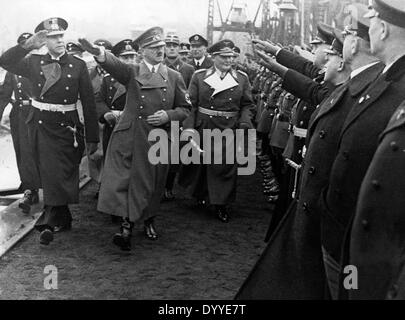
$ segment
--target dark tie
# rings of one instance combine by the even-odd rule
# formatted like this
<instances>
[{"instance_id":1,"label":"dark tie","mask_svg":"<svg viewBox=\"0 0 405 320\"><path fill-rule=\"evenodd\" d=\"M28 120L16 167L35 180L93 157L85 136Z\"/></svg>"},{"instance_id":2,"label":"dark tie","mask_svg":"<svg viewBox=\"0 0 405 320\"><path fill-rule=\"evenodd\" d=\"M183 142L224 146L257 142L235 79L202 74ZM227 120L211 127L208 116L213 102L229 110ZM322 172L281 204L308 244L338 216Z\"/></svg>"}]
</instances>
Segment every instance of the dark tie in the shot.
<instances>
[{"instance_id":1,"label":"dark tie","mask_svg":"<svg viewBox=\"0 0 405 320\"><path fill-rule=\"evenodd\" d=\"M151 72L153 73L157 72L155 70L155 66L153 66Z\"/></svg>"},{"instance_id":2,"label":"dark tie","mask_svg":"<svg viewBox=\"0 0 405 320\"><path fill-rule=\"evenodd\" d=\"M196 64L196 68L199 69L200 67L200 63L198 61Z\"/></svg>"}]
</instances>

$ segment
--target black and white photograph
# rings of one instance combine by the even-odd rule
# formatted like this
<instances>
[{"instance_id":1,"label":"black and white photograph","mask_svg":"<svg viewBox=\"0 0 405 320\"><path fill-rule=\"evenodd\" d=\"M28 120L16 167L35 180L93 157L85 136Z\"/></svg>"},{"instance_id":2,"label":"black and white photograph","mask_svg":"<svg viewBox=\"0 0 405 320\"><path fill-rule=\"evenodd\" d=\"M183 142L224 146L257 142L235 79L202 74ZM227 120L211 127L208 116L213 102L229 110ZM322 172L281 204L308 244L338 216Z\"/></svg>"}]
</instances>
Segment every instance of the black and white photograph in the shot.
<instances>
[{"instance_id":1,"label":"black and white photograph","mask_svg":"<svg viewBox=\"0 0 405 320\"><path fill-rule=\"evenodd\" d=\"M141 306L146 319L213 319L219 316L243 320L264 305L252 305L253 301L286 300L346 301L351 300L405 300L405 0L0 0L0 300L148 300L153 304Z\"/></svg>"}]
</instances>

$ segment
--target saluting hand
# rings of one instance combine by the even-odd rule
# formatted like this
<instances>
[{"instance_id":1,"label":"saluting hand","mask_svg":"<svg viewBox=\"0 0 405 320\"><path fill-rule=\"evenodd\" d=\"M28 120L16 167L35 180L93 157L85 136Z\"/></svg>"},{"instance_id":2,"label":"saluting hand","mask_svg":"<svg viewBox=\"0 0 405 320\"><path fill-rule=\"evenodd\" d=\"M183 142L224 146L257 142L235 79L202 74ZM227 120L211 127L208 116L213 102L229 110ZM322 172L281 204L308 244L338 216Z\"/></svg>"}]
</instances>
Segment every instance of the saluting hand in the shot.
<instances>
[{"instance_id":1,"label":"saluting hand","mask_svg":"<svg viewBox=\"0 0 405 320\"><path fill-rule=\"evenodd\" d=\"M99 46L94 45L84 38L79 38L78 41L84 50L95 56L99 56L102 52Z\"/></svg>"},{"instance_id":2,"label":"saluting hand","mask_svg":"<svg viewBox=\"0 0 405 320\"><path fill-rule=\"evenodd\" d=\"M255 46L259 49L268 53L275 55L280 48L281 50L281 47L269 42L270 41L264 41L256 39L253 39L252 41Z\"/></svg>"},{"instance_id":3,"label":"saluting hand","mask_svg":"<svg viewBox=\"0 0 405 320\"><path fill-rule=\"evenodd\" d=\"M44 30L43 30L36 33L25 42L22 46L24 49L32 51L31 50L39 49L46 44L47 36L48 31Z\"/></svg>"},{"instance_id":4,"label":"saluting hand","mask_svg":"<svg viewBox=\"0 0 405 320\"><path fill-rule=\"evenodd\" d=\"M160 126L168 122L169 121L169 117L165 110L160 110L158 111L152 115L148 116L146 122L147 120L147 123L152 125L155 126Z\"/></svg>"}]
</instances>

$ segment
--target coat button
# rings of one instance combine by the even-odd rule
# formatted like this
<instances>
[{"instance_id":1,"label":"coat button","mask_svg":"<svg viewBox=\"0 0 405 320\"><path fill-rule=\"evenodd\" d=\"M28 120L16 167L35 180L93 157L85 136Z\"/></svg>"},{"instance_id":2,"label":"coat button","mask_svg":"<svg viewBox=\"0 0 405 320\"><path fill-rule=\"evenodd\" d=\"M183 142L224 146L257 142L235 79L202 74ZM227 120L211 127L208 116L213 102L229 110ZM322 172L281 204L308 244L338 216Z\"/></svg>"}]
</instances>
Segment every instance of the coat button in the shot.
<instances>
[{"instance_id":1,"label":"coat button","mask_svg":"<svg viewBox=\"0 0 405 320\"><path fill-rule=\"evenodd\" d=\"M326 132L323 130L322 129L319 133L319 135L320 139L324 139L326 135Z\"/></svg>"},{"instance_id":2,"label":"coat button","mask_svg":"<svg viewBox=\"0 0 405 320\"><path fill-rule=\"evenodd\" d=\"M110 90L114 89L112 88L114 87L109 87Z\"/></svg>"},{"instance_id":3,"label":"coat button","mask_svg":"<svg viewBox=\"0 0 405 320\"><path fill-rule=\"evenodd\" d=\"M305 201L302 206L303 210L307 212L308 210L308 205Z\"/></svg>"},{"instance_id":4,"label":"coat button","mask_svg":"<svg viewBox=\"0 0 405 320\"><path fill-rule=\"evenodd\" d=\"M166 99L164 98L161 100L164 102L166 102Z\"/></svg>"},{"instance_id":5,"label":"coat button","mask_svg":"<svg viewBox=\"0 0 405 320\"><path fill-rule=\"evenodd\" d=\"M73 65L71 64L68 65L70 66L68 67L73 68Z\"/></svg>"},{"instance_id":6,"label":"coat button","mask_svg":"<svg viewBox=\"0 0 405 320\"><path fill-rule=\"evenodd\" d=\"M304 121L300 121L299 125L302 127L304 125Z\"/></svg>"},{"instance_id":7,"label":"coat button","mask_svg":"<svg viewBox=\"0 0 405 320\"><path fill-rule=\"evenodd\" d=\"M146 96L141 96L142 99L146 98L144 97Z\"/></svg>"},{"instance_id":8,"label":"coat button","mask_svg":"<svg viewBox=\"0 0 405 320\"><path fill-rule=\"evenodd\" d=\"M62 100L65 102L63 103L67 103L67 100L66 99Z\"/></svg>"},{"instance_id":9,"label":"coat button","mask_svg":"<svg viewBox=\"0 0 405 320\"><path fill-rule=\"evenodd\" d=\"M214 117L210 115L209 117L212 118Z\"/></svg>"},{"instance_id":10,"label":"coat button","mask_svg":"<svg viewBox=\"0 0 405 320\"><path fill-rule=\"evenodd\" d=\"M162 90L165 92L168 90L165 88Z\"/></svg>"},{"instance_id":11,"label":"coat button","mask_svg":"<svg viewBox=\"0 0 405 320\"><path fill-rule=\"evenodd\" d=\"M71 78L71 75L69 74L66 75L68 76L66 77Z\"/></svg>"},{"instance_id":12,"label":"coat button","mask_svg":"<svg viewBox=\"0 0 405 320\"><path fill-rule=\"evenodd\" d=\"M143 109L143 106L140 106L140 109Z\"/></svg>"},{"instance_id":13,"label":"coat button","mask_svg":"<svg viewBox=\"0 0 405 320\"><path fill-rule=\"evenodd\" d=\"M376 190L380 189L380 183L376 180L374 180L371 182L374 189Z\"/></svg>"},{"instance_id":14,"label":"coat button","mask_svg":"<svg viewBox=\"0 0 405 320\"><path fill-rule=\"evenodd\" d=\"M303 111L306 111L307 109L307 107L305 105L303 108Z\"/></svg>"},{"instance_id":15,"label":"coat button","mask_svg":"<svg viewBox=\"0 0 405 320\"><path fill-rule=\"evenodd\" d=\"M142 116L137 117L140 119L142 119Z\"/></svg>"},{"instance_id":16,"label":"coat button","mask_svg":"<svg viewBox=\"0 0 405 320\"><path fill-rule=\"evenodd\" d=\"M111 81L114 81L114 78L111 78Z\"/></svg>"},{"instance_id":17,"label":"coat button","mask_svg":"<svg viewBox=\"0 0 405 320\"><path fill-rule=\"evenodd\" d=\"M38 87L41 87L42 86L41 83L38 83Z\"/></svg>"},{"instance_id":18,"label":"coat button","mask_svg":"<svg viewBox=\"0 0 405 320\"><path fill-rule=\"evenodd\" d=\"M394 141L393 140L390 144L390 146L393 151L397 151L399 148L396 142Z\"/></svg>"},{"instance_id":19,"label":"coat button","mask_svg":"<svg viewBox=\"0 0 405 320\"><path fill-rule=\"evenodd\" d=\"M364 230L368 230L369 228L369 223L368 221L364 219L364 220L361 221L362 226Z\"/></svg>"},{"instance_id":20,"label":"coat button","mask_svg":"<svg viewBox=\"0 0 405 320\"><path fill-rule=\"evenodd\" d=\"M69 87L68 86L64 89L69 90Z\"/></svg>"},{"instance_id":21,"label":"coat button","mask_svg":"<svg viewBox=\"0 0 405 320\"><path fill-rule=\"evenodd\" d=\"M232 101L232 98L229 98L229 101Z\"/></svg>"},{"instance_id":22,"label":"coat button","mask_svg":"<svg viewBox=\"0 0 405 320\"><path fill-rule=\"evenodd\" d=\"M43 75L43 73L44 72L40 71L40 75Z\"/></svg>"},{"instance_id":23,"label":"coat button","mask_svg":"<svg viewBox=\"0 0 405 320\"><path fill-rule=\"evenodd\" d=\"M209 108L214 109L214 107L212 106Z\"/></svg>"},{"instance_id":24,"label":"coat button","mask_svg":"<svg viewBox=\"0 0 405 320\"><path fill-rule=\"evenodd\" d=\"M38 123L41 124L42 124L42 120L39 120Z\"/></svg>"},{"instance_id":25,"label":"coat button","mask_svg":"<svg viewBox=\"0 0 405 320\"><path fill-rule=\"evenodd\" d=\"M21 79L23 77L20 75L18 75L18 78Z\"/></svg>"},{"instance_id":26,"label":"coat button","mask_svg":"<svg viewBox=\"0 0 405 320\"><path fill-rule=\"evenodd\" d=\"M395 299L398 293L398 287L397 285L393 285L389 290L387 294L387 299L391 299L389 300Z\"/></svg>"},{"instance_id":27,"label":"coat button","mask_svg":"<svg viewBox=\"0 0 405 320\"><path fill-rule=\"evenodd\" d=\"M315 167L310 167L308 171L309 174L312 175L315 173Z\"/></svg>"}]
</instances>

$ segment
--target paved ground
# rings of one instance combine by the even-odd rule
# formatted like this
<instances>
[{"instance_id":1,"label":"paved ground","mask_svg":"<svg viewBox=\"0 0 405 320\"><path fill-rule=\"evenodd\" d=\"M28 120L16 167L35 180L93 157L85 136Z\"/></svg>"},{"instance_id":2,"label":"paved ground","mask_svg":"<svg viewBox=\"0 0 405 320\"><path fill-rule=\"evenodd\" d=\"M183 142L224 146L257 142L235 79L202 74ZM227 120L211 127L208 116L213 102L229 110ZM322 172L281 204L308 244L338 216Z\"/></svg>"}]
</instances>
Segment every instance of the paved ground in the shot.
<instances>
[{"instance_id":1,"label":"paved ground","mask_svg":"<svg viewBox=\"0 0 405 320\"><path fill-rule=\"evenodd\" d=\"M264 248L263 239L271 216L260 190L260 176L242 177L239 183L238 200L235 206L233 218L229 224L224 224L216 220L212 214L194 210L190 200L183 198L162 205L161 216L155 222L162 237L156 242L146 240L139 225L133 238L134 250L128 254L112 246L111 237L119 228L110 222L110 217L96 212L96 203L93 198L96 188L95 183L90 183L81 193L81 204L73 207L74 221L73 231L57 235L56 239L48 248L38 245L38 234L34 231L0 260L0 299L232 299L240 286ZM58 290L45 290L43 284L45 275L44 268L48 265L55 265L58 271Z\"/></svg>"}]
</instances>

